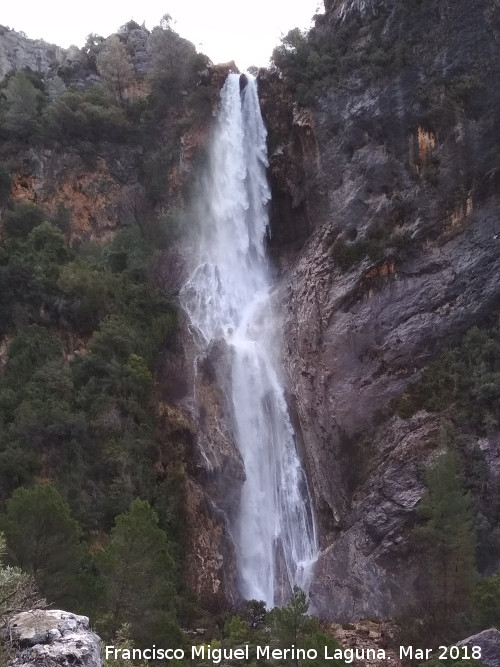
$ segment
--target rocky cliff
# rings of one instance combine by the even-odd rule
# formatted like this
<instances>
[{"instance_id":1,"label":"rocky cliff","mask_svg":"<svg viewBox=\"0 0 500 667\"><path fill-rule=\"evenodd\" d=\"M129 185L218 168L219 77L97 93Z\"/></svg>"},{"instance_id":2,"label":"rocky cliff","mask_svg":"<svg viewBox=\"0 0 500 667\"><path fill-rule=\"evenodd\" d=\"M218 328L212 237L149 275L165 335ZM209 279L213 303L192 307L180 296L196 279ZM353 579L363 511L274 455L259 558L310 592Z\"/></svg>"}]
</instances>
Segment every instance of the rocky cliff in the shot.
<instances>
[{"instance_id":1,"label":"rocky cliff","mask_svg":"<svg viewBox=\"0 0 500 667\"><path fill-rule=\"evenodd\" d=\"M53 64L62 64L62 63L68 51L55 45L47 43L43 40L32 40L21 34L5 26L0 26L0 81L10 72L29 68L34 71L42 73L47 73Z\"/></svg>"},{"instance_id":2,"label":"rocky cliff","mask_svg":"<svg viewBox=\"0 0 500 667\"><path fill-rule=\"evenodd\" d=\"M425 490L422 473L441 453L435 442L440 418L424 411L404 420L394 414L394 402L428 362L473 325L483 323L499 306L500 253L498 118L494 110L500 101L499 6L493 2L418 3L393 1L371 3L328 2L309 38L309 46L326 65L325 54L336 51L338 59L323 78L308 114L307 133L290 105L286 124L276 122L272 113L279 103L287 107L286 92L278 93L280 83L269 75L262 77L263 103L275 148L271 156L271 183L285 204L274 203L273 220L276 252L282 268L281 294L285 318L284 357L300 429L321 533L322 549L311 594L319 613L335 620L351 620L369 616L385 617L399 613L419 599L420 566L408 543L408 531L416 519L414 511ZM496 435L487 445L488 484L498 484ZM310 74L295 63L288 80ZM473 452L481 446L471 434L468 445ZM500 564L500 551L492 559Z\"/></svg>"}]
</instances>

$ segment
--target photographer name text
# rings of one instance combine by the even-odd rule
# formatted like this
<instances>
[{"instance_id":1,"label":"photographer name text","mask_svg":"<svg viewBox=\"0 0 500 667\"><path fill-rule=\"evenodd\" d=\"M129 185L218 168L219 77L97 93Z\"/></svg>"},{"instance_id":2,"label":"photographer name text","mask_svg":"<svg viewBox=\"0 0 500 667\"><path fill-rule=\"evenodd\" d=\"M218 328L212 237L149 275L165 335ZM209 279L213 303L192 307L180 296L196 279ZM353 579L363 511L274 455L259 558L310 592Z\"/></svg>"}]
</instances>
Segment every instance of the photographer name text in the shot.
<instances>
[{"instance_id":1,"label":"photographer name text","mask_svg":"<svg viewBox=\"0 0 500 667\"><path fill-rule=\"evenodd\" d=\"M277 648L269 645L259 646L251 646L247 645L236 648L213 647L209 645L192 646L188 649L176 648L157 648L154 644L151 648L139 649L132 649L116 647L108 644L105 648L105 659L138 660L182 660L186 659L208 661L216 665L226 660L245 661L252 659L279 660L314 660L321 657L325 660L342 660L349 664L359 660L366 660L391 661L392 657L388 655L386 650L379 648L333 648L325 645L322 649L303 649L292 646L288 648ZM481 646L440 646L437 650L410 646L399 646L399 659L429 660L435 658L445 661L450 660L481 660Z\"/></svg>"}]
</instances>

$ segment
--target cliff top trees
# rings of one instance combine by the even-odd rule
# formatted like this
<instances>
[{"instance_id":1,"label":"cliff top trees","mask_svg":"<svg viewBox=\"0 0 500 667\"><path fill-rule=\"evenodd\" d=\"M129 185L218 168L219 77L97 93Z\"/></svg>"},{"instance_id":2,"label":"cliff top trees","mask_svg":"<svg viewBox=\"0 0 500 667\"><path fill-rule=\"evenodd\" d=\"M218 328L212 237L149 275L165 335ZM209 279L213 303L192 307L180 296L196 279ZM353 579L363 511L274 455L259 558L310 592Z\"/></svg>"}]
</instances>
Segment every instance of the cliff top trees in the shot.
<instances>
[{"instance_id":1,"label":"cliff top trees","mask_svg":"<svg viewBox=\"0 0 500 667\"><path fill-rule=\"evenodd\" d=\"M167 103L178 101L181 89L195 83L198 77L198 71L206 67L208 60L203 54L198 54L194 45L182 37L173 30L170 24L171 18L166 14L162 20L159 27L155 27L150 35L149 42L152 54L152 68L150 76L153 86L153 91L166 99Z\"/></svg>"},{"instance_id":2,"label":"cliff top trees","mask_svg":"<svg viewBox=\"0 0 500 667\"><path fill-rule=\"evenodd\" d=\"M129 56L124 45L117 35L113 35L106 40L104 48L98 54L96 60L97 69L106 86L121 106L127 98L127 90L134 80L134 70Z\"/></svg>"}]
</instances>

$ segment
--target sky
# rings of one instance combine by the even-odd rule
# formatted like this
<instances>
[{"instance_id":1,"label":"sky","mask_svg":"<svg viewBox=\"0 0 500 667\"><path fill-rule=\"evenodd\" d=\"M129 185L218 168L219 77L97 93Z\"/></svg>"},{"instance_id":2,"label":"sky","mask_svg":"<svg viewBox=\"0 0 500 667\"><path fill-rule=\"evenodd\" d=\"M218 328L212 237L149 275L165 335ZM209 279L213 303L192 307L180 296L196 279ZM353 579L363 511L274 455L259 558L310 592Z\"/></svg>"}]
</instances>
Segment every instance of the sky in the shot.
<instances>
[{"instance_id":1,"label":"sky","mask_svg":"<svg viewBox=\"0 0 500 667\"><path fill-rule=\"evenodd\" d=\"M78 3L70 0L8 0L0 10L0 23L18 31L22 31L32 39L42 38L49 42L65 47L75 44L80 47L84 44L86 37L91 32L107 36L131 19L151 29L158 24L162 16L167 13L172 16L174 29L182 36L190 40L216 63L234 59L240 70L252 65L263 66L267 65L273 49L279 43L280 37L294 27L309 28L314 14L323 11L323 0L250 0L244 3L238 0L122 0L116 3L105 0L84 0Z\"/></svg>"}]
</instances>

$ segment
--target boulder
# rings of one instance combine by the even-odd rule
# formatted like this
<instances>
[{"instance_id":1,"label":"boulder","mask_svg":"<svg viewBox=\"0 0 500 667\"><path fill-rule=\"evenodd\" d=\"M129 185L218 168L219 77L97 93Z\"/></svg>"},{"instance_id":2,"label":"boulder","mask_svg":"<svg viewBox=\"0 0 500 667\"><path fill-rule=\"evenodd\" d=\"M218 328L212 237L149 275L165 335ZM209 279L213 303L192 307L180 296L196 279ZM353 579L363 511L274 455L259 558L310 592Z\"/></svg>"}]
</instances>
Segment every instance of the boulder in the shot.
<instances>
[{"instance_id":1,"label":"boulder","mask_svg":"<svg viewBox=\"0 0 500 667\"><path fill-rule=\"evenodd\" d=\"M9 667L67 667L102 667L101 642L100 638L91 631L88 617L78 615L60 610L32 610L15 615L9 622L8 631L11 641L20 648L20 652L9 662Z\"/></svg>"},{"instance_id":2,"label":"boulder","mask_svg":"<svg viewBox=\"0 0 500 667\"><path fill-rule=\"evenodd\" d=\"M458 642L458 646L466 646L472 649L472 647L477 646L481 647L481 657L480 662L486 667L500 667L500 631L494 628L492 628Z\"/></svg>"}]
</instances>

